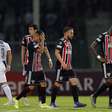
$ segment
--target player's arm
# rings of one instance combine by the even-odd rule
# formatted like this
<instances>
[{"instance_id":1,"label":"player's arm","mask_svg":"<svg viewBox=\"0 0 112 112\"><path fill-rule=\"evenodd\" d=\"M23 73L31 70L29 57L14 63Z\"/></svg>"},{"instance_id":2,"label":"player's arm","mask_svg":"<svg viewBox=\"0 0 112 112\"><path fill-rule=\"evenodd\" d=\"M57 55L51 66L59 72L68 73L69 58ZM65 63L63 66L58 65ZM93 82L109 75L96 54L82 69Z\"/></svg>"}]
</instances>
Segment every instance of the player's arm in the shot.
<instances>
[{"instance_id":1,"label":"player's arm","mask_svg":"<svg viewBox=\"0 0 112 112\"><path fill-rule=\"evenodd\" d=\"M21 46L21 60L23 67L25 64L25 57L26 53L27 41L25 37L22 39Z\"/></svg>"},{"instance_id":2,"label":"player's arm","mask_svg":"<svg viewBox=\"0 0 112 112\"><path fill-rule=\"evenodd\" d=\"M7 59L6 71L10 71L11 69L12 57L12 53L10 48L8 44L7 47L7 53L6 57L7 55L6 59Z\"/></svg>"},{"instance_id":3,"label":"player's arm","mask_svg":"<svg viewBox=\"0 0 112 112\"><path fill-rule=\"evenodd\" d=\"M25 46L21 46L21 59L22 65L25 65L25 59L26 51L26 47Z\"/></svg>"},{"instance_id":4,"label":"player's arm","mask_svg":"<svg viewBox=\"0 0 112 112\"><path fill-rule=\"evenodd\" d=\"M24 37L21 44L21 61L23 69L23 73L22 71L23 76L26 75L25 64L26 64L25 59L26 52L27 48L26 50L27 43L25 37Z\"/></svg>"},{"instance_id":5,"label":"player's arm","mask_svg":"<svg viewBox=\"0 0 112 112\"><path fill-rule=\"evenodd\" d=\"M62 68L64 69L68 69L67 64L66 65L61 56L61 51L63 48L64 44L62 40L60 40L56 43L55 54L55 55L57 59L60 63Z\"/></svg>"},{"instance_id":6,"label":"player's arm","mask_svg":"<svg viewBox=\"0 0 112 112\"><path fill-rule=\"evenodd\" d=\"M44 52L48 59L49 68L51 69L53 66L52 60L48 49L45 37L46 37L45 33L43 32L41 32L40 35L42 47L41 48L43 52Z\"/></svg>"},{"instance_id":7,"label":"player's arm","mask_svg":"<svg viewBox=\"0 0 112 112\"><path fill-rule=\"evenodd\" d=\"M101 48L101 44L103 36L104 35L99 35L99 39L98 37L95 41L94 40L90 47L96 56L99 61L101 62L105 62L104 56L103 58L100 54L100 51L98 51L98 48Z\"/></svg>"},{"instance_id":8,"label":"player's arm","mask_svg":"<svg viewBox=\"0 0 112 112\"><path fill-rule=\"evenodd\" d=\"M39 36L40 40L39 44L39 48L41 52L41 53L45 52L45 45L44 47L45 41L45 35L40 34Z\"/></svg>"},{"instance_id":9,"label":"player's arm","mask_svg":"<svg viewBox=\"0 0 112 112\"><path fill-rule=\"evenodd\" d=\"M60 54L60 50L59 49L55 49L55 55L58 61L60 62L63 69L68 69L67 64L66 65L62 58Z\"/></svg>"},{"instance_id":10,"label":"player's arm","mask_svg":"<svg viewBox=\"0 0 112 112\"><path fill-rule=\"evenodd\" d=\"M46 45L44 48L44 51L48 59L49 68L51 69L53 66L52 60L48 49Z\"/></svg>"}]
</instances>

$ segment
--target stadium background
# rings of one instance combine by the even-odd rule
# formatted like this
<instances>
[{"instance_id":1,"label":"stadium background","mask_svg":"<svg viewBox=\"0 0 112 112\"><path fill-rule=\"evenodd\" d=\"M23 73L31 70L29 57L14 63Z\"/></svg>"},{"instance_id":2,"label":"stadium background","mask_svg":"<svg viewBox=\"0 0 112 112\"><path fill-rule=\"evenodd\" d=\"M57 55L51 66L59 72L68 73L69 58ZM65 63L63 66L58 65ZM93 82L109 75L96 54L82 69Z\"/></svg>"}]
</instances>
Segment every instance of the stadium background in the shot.
<instances>
[{"instance_id":1,"label":"stadium background","mask_svg":"<svg viewBox=\"0 0 112 112\"><path fill-rule=\"evenodd\" d=\"M18 75L23 79L21 75L22 68L21 64L20 51L21 40L22 38L26 33L26 25L33 22L34 23L38 25L41 30L45 31L48 37L47 39L48 45L54 64L55 62L55 58L54 54L55 42L62 36L62 32L63 28L65 25L69 25L73 26L76 32L76 37L73 41L73 64L74 70L78 73L81 80L82 89L81 94L84 95L88 95L102 82L102 77L100 65L96 60L94 56L91 54L90 49L89 47L91 43L97 36L99 34L108 30L112 23L111 16L112 18L112 12L111 14L112 9L111 5L112 1L111 0L105 1L107 0L0 0L0 39L2 39L9 43L12 49L13 54L13 58L12 71L13 72L7 74L9 82L13 88L13 84L17 81L17 77ZM48 69L46 65L47 62L45 57L43 55L43 63L45 71L47 71L48 75L50 76L54 75L54 67L51 72ZM87 87L87 91L84 87L84 83L85 79L87 84L93 85ZM18 89L17 86L14 86L16 88L14 89L17 93ZM96 79L97 77L97 83L95 83ZM98 84L98 85L94 85L94 84ZM12 74L14 71L13 75ZM10 81L13 80L12 82Z\"/></svg>"}]
</instances>

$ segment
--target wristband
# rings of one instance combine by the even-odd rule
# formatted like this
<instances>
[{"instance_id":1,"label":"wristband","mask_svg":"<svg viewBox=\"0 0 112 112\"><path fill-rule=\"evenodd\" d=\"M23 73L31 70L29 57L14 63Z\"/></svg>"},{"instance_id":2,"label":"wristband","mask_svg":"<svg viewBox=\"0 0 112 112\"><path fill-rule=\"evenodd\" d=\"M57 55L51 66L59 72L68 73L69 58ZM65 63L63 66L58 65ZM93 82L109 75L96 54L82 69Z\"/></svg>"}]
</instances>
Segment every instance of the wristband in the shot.
<instances>
[{"instance_id":1,"label":"wristband","mask_svg":"<svg viewBox=\"0 0 112 112\"><path fill-rule=\"evenodd\" d=\"M50 57L48 61L51 62L52 62L51 58Z\"/></svg>"},{"instance_id":2,"label":"wristband","mask_svg":"<svg viewBox=\"0 0 112 112\"><path fill-rule=\"evenodd\" d=\"M97 55L97 59L101 59L101 56L99 55Z\"/></svg>"}]
</instances>

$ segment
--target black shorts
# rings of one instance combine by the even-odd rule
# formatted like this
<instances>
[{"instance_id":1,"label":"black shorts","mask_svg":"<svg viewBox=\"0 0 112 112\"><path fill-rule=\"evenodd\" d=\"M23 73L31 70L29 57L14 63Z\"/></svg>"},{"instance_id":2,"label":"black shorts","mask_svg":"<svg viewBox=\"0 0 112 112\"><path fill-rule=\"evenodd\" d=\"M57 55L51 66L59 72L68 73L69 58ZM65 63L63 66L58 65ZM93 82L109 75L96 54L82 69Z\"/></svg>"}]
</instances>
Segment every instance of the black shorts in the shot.
<instances>
[{"instance_id":1,"label":"black shorts","mask_svg":"<svg viewBox=\"0 0 112 112\"><path fill-rule=\"evenodd\" d=\"M31 72L33 71L28 71L27 75L26 82L28 85L31 85L35 84L33 85L38 84L43 81L46 81L46 77L43 71Z\"/></svg>"},{"instance_id":2,"label":"black shorts","mask_svg":"<svg viewBox=\"0 0 112 112\"><path fill-rule=\"evenodd\" d=\"M108 64L102 63L103 72L104 74L104 78L107 78L105 79L110 78L112 79L112 64Z\"/></svg>"},{"instance_id":3,"label":"black shorts","mask_svg":"<svg viewBox=\"0 0 112 112\"><path fill-rule=\"evenodd\" d=\"M76 78L76 76L77 78L76 73L75 74L73 70L65 70L57 69L56 72L57 78L56 76L56 81L61 83L65 81L67 81L71 78Z\"/></svg>"}]
</instances>

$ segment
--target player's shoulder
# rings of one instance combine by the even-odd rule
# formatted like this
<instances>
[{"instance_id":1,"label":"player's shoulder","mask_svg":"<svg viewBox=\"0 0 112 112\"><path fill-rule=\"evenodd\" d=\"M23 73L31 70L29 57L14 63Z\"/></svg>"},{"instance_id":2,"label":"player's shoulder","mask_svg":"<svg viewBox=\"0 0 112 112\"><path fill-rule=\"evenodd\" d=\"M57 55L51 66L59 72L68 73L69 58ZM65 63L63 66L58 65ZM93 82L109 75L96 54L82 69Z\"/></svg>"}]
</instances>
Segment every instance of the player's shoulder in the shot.
<instances>
[{"instance_id":1,"label":"player's shoulder","mask_svg":"<svg viewBox=\"0 0 112 112\"><path fill-rule=\"evenodd\" d=\"M64 42L64 38L63 37L58 40L57 39L57 43L63 43Z\"/></svg>"},{"instance_id":2,"label":"player's shoulder","mask_svg":"<svg viewBox=\"0 0 112 112\"><path fill-rule=\"evenodd\" d=\"M8 45L8 43L2 40L0 40L0 44Z\"/></svg>"},{"instance_id":3,"label":"player's shoulder","mask_svg":"<svg viewBox=\"0 0 112 112\"><path fill-rule=\"evenodd\" d=\"M62 37L58 40L60 41L64 41L64 38Z\"/></svg>"},{"instance_id":4,"label":"player's shoulder","mask_svg":"<svg viewBox=\"0 0 112 112\"><path fill-rule=\"evenodd\" d=\"M62 49L62 48L64 44L64 40L65 39L61 38L56 42L56 48L61 49Z\"/></svg>"},{"instance_id":5,"label":"player's shoulder","mask_svg":"<svg viewBox=\"0 0 112 112\"><path fill-rule=\"evenodd\" d=\"M31 38L31 35L26 35L22 38L26 39Z\"/></svg>"},{"instance_id":6,"label":"player's shoulder","mask_svg":"<svg viewBox=\"0 0 112 112\"><path fill-rule=\"evenodd\" d=\"M0 44L4 44L4 41L2 40L0 40Z\"/></svg>"},{"instance_id":7,"label":"player's shoulder","mask_svg":"<svg viewBox=\"0 0 112 112\"><path fill-rule=\"evenodd\" d=\"M97 42L101 42L106 38L104 37L108 36L108 33L106 32L99 34L97 38L96 39Z\"/></svg>"},{"instance_id":8,"label":"player's shoulder","mask_svg":"<svg viewBox=\"0 0 112 112\"><path fill-rule=\"evenodd\" d=\"M3 47L11 47L8 45L10 44L2 40L0 40L0 45Z\"/></svg>"}]
</instances>

